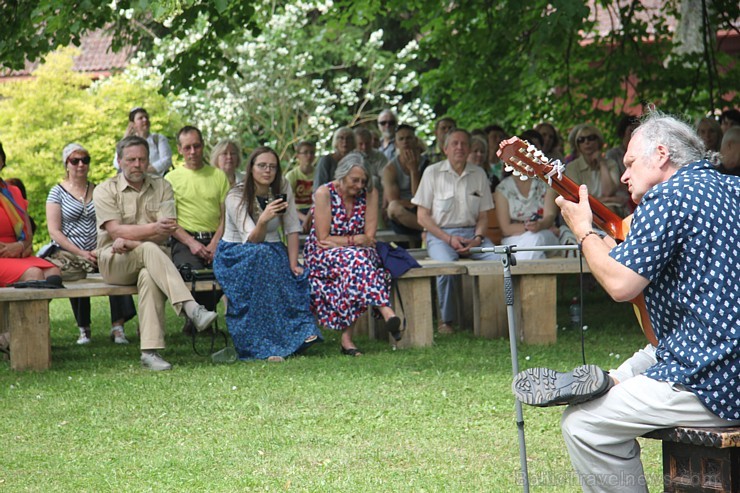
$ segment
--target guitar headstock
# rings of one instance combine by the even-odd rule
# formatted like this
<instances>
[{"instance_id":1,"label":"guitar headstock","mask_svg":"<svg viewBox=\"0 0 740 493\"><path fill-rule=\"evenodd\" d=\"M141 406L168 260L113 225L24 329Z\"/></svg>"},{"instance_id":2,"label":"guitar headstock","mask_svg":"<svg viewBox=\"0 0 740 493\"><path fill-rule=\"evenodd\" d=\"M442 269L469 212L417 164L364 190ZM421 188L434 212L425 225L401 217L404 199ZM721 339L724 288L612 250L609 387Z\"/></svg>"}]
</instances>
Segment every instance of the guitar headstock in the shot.
<instances>
[{"instance_id":1,"label":"guitar headstock","mask_svg":"<svg viewBox=\"0 0 740 493\"><path fill-rule=\"evenodd\" d=\"M559 180L566 167L558 160L552 161L544 155L544 153L535 146L517 137L513 137L501 142L497 154L501 160L506 171L510 171L513 175L525 180L531 177L538 177L544 181L551 185L553 176L557 175Z\"/></svg>"}]
</instances>

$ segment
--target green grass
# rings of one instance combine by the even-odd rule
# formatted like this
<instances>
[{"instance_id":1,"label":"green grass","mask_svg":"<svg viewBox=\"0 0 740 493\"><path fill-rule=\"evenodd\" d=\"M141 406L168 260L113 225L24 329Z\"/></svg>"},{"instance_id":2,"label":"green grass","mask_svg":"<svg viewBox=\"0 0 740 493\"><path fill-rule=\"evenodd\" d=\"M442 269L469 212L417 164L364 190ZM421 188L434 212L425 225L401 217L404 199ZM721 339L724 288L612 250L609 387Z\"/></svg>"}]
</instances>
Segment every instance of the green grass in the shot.
<instances>
[{"instance_id":1,"label":"green grass","mask_svg":"<svg viewBox=\"0 0 740 493\"><path fill-rule=\"evenodd\" d=\"M93 301L93 344L77 347L75 323L66 299L51 302L53 368L43 373L11 373L7 362L0 363L0 492L29 491L137 491L451 492L519 492L519 458L508 340L476 340L468 332L437 338L432 348L393 351L384 343L358 338L366 356L354 359L339 355L337 334L324 332L328 341L312 348L307 356L290 359L284 363L246 362L218 366L193 353L189 339L179 333L182 322L169 310L166 359L175 365L172 372L153 373L140 369L136 337L128 347L115 346L108 340L108 301L99 297ZM524 417L532 492L572 492L578 490L559 431L560 408L538 409L524 406ZM585 334L588 361L611 369L644 343L628 307L612 303L599 291L588 294L584 320L590 325ZM568 368L580 364L580 339L576 330L559 330L559 342L552 346L519 346L520 367L541 366ZM660 443L646 439L642 455L653 490L661 487ZM563 326L568 313L566 303L559 308ZM134 324L127 325L127 335L133 334ZM567 289L559 298L569 300Z\"/></svg>"}]
</instances>

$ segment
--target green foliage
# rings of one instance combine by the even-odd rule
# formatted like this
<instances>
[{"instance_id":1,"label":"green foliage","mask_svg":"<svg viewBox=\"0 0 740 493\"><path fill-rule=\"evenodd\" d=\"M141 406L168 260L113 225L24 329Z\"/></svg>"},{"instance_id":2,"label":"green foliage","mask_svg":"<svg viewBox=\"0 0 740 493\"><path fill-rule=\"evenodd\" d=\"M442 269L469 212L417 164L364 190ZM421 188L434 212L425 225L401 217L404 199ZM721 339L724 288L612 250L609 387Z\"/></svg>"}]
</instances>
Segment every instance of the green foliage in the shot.
<instances>
[{"instance_id":1,"label":"green foliage","mask_svg":"<svg viewBox=\"0 0 740 493\"><path fill-rule=\"evenodd\" d=\"M662 110L695 116L726 106L737 105L740 97L736 91L740 65L712 44L696 53L681 52L681 41L669 22L671 17L679 18L690 3L683 0L670 0L657 7L639 2L548 0L504 0L497 2L478 0L442 4L436 0L399 1L395 0L339 0L333 13L340 23L357 21L369 13L400 22L402 27L419 38L421 56L426 64L420 79L424 100L433 105L437 114L448 113L470 129L498 122L514 133L529 128L542 120L552 120L563 130L583 121L597 122L605 131L611 129L619 113L626 110L639 112L642 101L657 104ZM740 6L733 0L706 1L707 39L712 41L717 30L733 30L733 19L740 17ZM596 15L607 12L615 21L611 29L599 33ZM701 19L704 13L687 11L687 19ZM636 107L627 106L628 97Z\"/></svg>"},{"instance_id":2,"label":"green foliage","mask_svg":"<svg viewBox=\"0 0 740 493\"><path fill-rule=\"evenodd\" d=\"M115 144L124 134L128 121L128 111L135 106L145 106L151 114L153 132L164 128L164 135L171 135L179 122L175 115L170 114L166 100L157 91L157 85L148 85L133 81L121 76L111 78L102 83L93 83L90 77L72 71L73 56L77 54L77 49L66 48L48 56L47 61L35 71L33 80L0 84L0 138L8 156L8 165L3 171L3 178L16 177L23 179L29 198L29 212L39 226L33 243L38 246L48 241L45 217L45 200L51 187L64 179L65 174L61 156L63 147L72 142L78 142L89 151L92 159L89 177L92 182L99 183L114 174L113 159Z\"/></svg>"}]
</instances>

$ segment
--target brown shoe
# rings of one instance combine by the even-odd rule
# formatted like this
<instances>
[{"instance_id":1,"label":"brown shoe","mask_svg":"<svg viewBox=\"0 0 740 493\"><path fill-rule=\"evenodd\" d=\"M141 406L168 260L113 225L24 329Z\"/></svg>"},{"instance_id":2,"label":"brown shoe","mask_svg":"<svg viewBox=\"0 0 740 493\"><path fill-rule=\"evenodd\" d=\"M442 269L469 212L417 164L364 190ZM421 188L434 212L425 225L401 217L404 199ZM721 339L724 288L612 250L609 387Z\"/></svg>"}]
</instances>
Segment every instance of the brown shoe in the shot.
<instances>
[{"instance_id":1,"label":"brown shoe","mask_svg":"<svg viewBox=\"0 0 740 493\"><path fill-rule=\"evenodd\" d=\"M454 330L452 326L446 323L442 323L437 329L439 334L445 335L454 334Z\"/></svg>"}]
</instances>

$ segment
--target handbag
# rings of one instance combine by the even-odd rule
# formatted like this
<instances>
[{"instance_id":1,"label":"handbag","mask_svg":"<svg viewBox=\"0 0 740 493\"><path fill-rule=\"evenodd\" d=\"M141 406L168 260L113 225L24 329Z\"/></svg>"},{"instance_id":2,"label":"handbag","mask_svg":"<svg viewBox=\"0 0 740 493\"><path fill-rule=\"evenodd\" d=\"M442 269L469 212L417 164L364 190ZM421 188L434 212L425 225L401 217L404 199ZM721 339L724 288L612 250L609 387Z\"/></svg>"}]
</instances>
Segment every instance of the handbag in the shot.
<instances>
[{"instance_id":1,"label":"handbag","mask_svg":"<svg viewBox=\"0 0 740 493\"><path fill-rule=\"evenodd\" d=\"M402 324L402 331L405 331L407 323L402 299L400 291L396 280L412 268L420 268L421 266L416 259L409 254L404 248L392 243L376 241L376 249L384 268L391 274L391 284L397 295L401 310L404 314Z\"/></svg>"},{"instance_id":2,"label":"handbag","mask_svg":"<svg viewBox=\"0 0 740 493\"><path fill-rule=\"evenodd\" d=\"M88 273L92 273L96 271L96 266L89 261L73 253L67 251L55 244L49 244L40 249L38 256L47 260L59 268L61 272L62 281L73 281L85 279Z\"/></svg>"},{"instance_id":3,"label":"handbag","mask_svg":"<svg viewBox=\"0 0 740 493\"><path fill-rule=\"evenodd\" d=\"M417 260L409 254L407 250L393 243L377 241L376 248L384 268L389 271L392 279L397 279L411 269L421 267Z\"/></svg>"}]
</instances>

